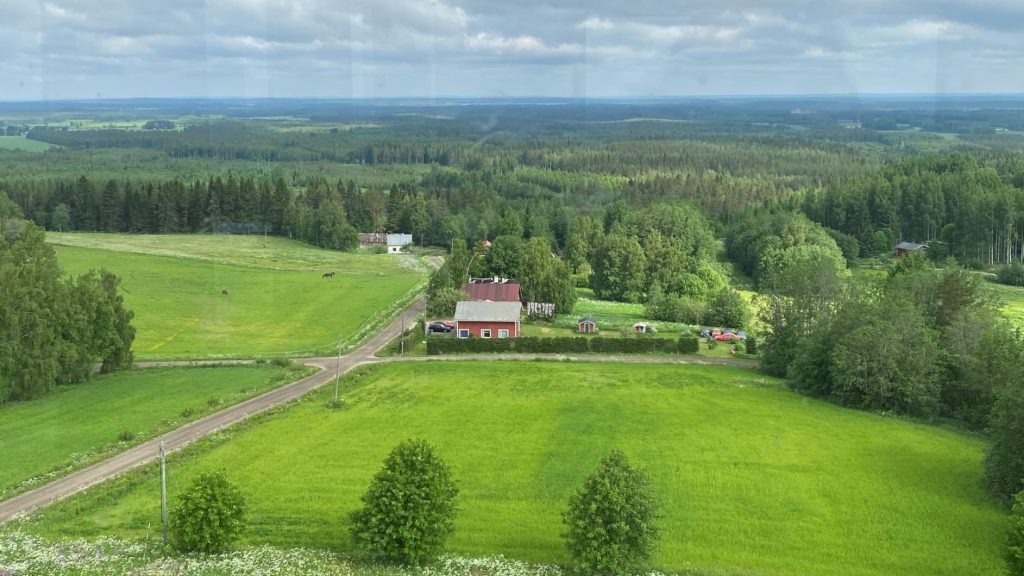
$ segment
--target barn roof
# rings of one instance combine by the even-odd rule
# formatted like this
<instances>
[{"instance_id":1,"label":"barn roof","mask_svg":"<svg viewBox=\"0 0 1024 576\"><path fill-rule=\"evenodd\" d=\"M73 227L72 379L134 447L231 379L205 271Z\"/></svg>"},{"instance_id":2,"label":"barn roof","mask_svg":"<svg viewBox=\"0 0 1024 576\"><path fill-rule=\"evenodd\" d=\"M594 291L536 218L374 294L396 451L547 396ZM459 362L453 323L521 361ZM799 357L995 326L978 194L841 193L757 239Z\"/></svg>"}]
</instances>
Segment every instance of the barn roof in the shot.
<instances>
[{"instance_id":1,"label":"barn roof","mask_svg":"<svg viewBox=\"0 0 1024 576\"><path fill-rule=\"evenodd\" d=\"M902 250L915 251L923 248L927 250L927 245L903 241L896 245L896 250Z\"/></svg>"},{"instance_id":2,"label":"barn roof","mask_svg":"<svg viewBox=\"0 0 1024 576\"><path fill-rule=\"evenodd\" d=\"M520 284L514 282L509 281L505 282L489 282L483 283L475 282L467 283L462 285L462 291L469 295L472 300L481 301L508 302L514 302L518 303L521 301Z\"/></svg>"},{"instance_id":3,"label":"barn roof","mask_svg":"<svg viewBox=\"0 0 1024 576\"><path fill-rule=\"evenodd\" d=\"M459 301L457 305L454 317L455 321L482 321L515 322L520 321L521 306L520 302Z\"/></svg>"},{"instance_id":4,"label":"barn roof","mask_svg":"<svg viewBox=\"0 0 1024 576\"><path fill-rule=\"evenodd\" d=\"M589 323L596 324L595 320L591 317L587 316L589 317L580 318L582 319L578 320L578 324L587 323Z\"/></svg>"}]
</instances>

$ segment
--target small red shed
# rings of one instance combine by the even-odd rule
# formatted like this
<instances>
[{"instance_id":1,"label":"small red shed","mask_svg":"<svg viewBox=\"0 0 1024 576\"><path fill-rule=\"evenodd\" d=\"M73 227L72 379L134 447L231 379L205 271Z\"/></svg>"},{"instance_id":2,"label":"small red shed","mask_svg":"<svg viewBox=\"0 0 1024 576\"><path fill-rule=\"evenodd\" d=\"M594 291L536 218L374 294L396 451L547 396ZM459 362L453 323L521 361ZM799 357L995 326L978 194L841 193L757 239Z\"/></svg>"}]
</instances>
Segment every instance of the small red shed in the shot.
<instances>
[{"instance_id":1,"label":"small red shed","mask_svg":"<svg viewBox=\"0 0 1024 576\"><path fill-rule=\"evenodd\" d=\"M520 336L520 318L522 307L519 302L463 301L459 301L457 305L454 318L456 335L460 338L515 338Z\"/></svg>"},{"instance_id":2,"label":"small red shed","mask_svg":"<svg viewBox=\"0 0 1024 576\"><path fill-rule=\"evenodd\" d=\"M586 317L578 320L578 332L582 334L589 334L597 332L597 326L595 321L590 317Z\"/></svg>"}]
</instances>

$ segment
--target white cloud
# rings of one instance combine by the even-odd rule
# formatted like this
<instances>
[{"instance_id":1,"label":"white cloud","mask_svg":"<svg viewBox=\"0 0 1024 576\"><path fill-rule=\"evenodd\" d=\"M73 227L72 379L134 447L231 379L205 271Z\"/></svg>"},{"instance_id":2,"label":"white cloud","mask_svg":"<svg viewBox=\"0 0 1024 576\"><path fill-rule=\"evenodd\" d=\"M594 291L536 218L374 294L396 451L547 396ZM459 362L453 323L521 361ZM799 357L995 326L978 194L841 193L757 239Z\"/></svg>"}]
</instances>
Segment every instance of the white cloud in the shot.
<instances>
[{"instance_id":1,"label":"white cloud","mask_svg":"<svg viewBox=\"0 0 1024 576\"><path fill-rule=\"evenodd\" d=\"M574 28L578 29L596 31L609 31L614 29L615 25L610 20L603 18L592 16L584 20L577 23Z\"/></svg>"}]
</instances>

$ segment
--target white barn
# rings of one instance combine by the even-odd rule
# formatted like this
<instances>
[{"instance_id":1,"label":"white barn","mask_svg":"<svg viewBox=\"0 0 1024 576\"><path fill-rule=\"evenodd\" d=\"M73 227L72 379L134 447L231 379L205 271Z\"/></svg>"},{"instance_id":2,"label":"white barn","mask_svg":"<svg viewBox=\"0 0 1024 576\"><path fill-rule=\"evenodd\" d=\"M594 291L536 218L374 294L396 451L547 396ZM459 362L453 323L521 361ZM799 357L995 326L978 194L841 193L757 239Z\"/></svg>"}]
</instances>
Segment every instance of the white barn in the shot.
<instances>
[{"instance_id":1,"label":"white barn","mask_svg":"<svg viewBox=\"0 0 1024 576\"><path fill-rule=\"evenodd\" d=\"M401 252L403 247L413 243L412 234L395 233L397 234L387 234L387 238L386 241L388 254L396 254Z\"/></svg>"}]
</instances>

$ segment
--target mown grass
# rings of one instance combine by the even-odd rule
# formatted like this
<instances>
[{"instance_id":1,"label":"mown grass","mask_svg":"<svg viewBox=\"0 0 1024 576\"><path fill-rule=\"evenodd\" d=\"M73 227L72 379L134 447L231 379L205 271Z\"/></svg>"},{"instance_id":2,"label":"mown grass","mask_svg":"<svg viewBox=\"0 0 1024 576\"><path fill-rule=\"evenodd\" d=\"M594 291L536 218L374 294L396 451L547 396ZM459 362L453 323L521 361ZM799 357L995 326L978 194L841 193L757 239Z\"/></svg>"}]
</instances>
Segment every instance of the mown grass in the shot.
<instances>
[{"instance_id":1,"label":"mown grass","mask_svg":"<svg viewBox=\"0 0 1024 576\"><path fill-rule=\"evenodd\" d=\"M703 366L650 366L544 362L498 363L399 363L355 373L344 379L345 410L325 409L326 389L220 441L213 439L172 461L169 479L172 505L180 489L200 470L223 467L248 496L252 512L245 542L349 550L348 517L388 451L401 440L419 436L433 443L451 466L461 488L460 509L451 549L464 556L499 554L531 561L560 563L567 560L560 538L560 514L568 497L608 450L616 446L649 471L662 506L662 540L655 564L666 570L696 569L725 574L908 575L1003 574L1001 552L1006 516L983 490L981 480L982 440L946 430L846 409L795 395L776 381L751 370ZM158 478L151 466L130 477L53 506L24 527L32 532L54 537L114 535L155 539L159 530Z\"/></svg>"},{"instance_id":2,"label":"mown grass","mask_svg":"<svg viewBox=\"0 0 1024 576\"><path fill-rule=\"evenodd\" d=\"M54 147L54 145L39 141L29 139L22 136L0 136L0 149L19 150L31 152L41 152Z\"/></svg>"},{"instance_id":3,"label":"mown grass","mask_svg":"<svg viewBox=\"0 0 1024 576\"><path fill-rule=\"evenodd\" d=\"M262 365L143 369L98 376L83 384L59 387L55 392L36 400L0 405L0 498L4 498L85 465L208 414L301 377L308 369L298 366L284 368Z\"/></svg>"},{"instance_id":4,"label":"mown grass","mask_svg":"<svg viewBox=\"0 0 1024 576\"><path fill-rule=\"evenodd\" d=\"M200 235L146 236L93 234L48 234L48 239L56 244L59 262L68 273L77 274L92 268L105 268L121 276L125 302L135 313L136 338L134 352L139 359L245 357L319 353L336 349L339 340L346 340L365 330L366 324L412 289L424 277L415 260L390 255L350 254L317 249L283 239L248 236L216 236ZM337 273L333 279L321 278L327 270Z\"/></svg>"}]
</instances>

